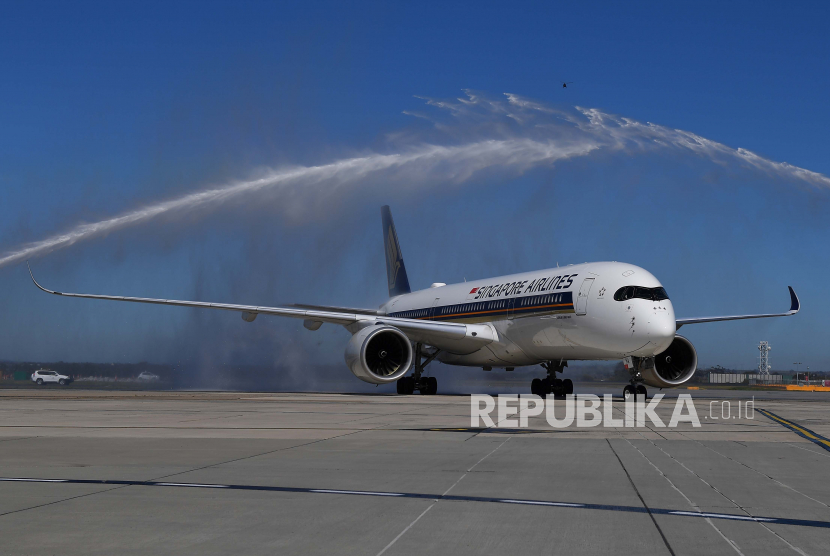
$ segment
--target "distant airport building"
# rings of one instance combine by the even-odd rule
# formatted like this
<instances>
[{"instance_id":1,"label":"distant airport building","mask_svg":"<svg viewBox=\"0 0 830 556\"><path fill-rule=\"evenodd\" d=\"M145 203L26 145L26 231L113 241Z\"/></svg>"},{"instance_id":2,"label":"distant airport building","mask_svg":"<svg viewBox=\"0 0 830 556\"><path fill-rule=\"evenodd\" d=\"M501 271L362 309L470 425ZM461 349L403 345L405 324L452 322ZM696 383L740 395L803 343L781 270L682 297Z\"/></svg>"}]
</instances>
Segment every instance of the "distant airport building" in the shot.
<instances>
[{"instance_id":1,"label":"distant airport building","mask_svg":"<svg viewBox=\"0 0 830 556\"><path fill-rule=\"evenodd\" d=\"M710 371L708 377L709 384L748 384L752 385L757 384L783 384L783 377L780 375L754 373L740 373L714 372Z\"/></svg>"}]
</instances>

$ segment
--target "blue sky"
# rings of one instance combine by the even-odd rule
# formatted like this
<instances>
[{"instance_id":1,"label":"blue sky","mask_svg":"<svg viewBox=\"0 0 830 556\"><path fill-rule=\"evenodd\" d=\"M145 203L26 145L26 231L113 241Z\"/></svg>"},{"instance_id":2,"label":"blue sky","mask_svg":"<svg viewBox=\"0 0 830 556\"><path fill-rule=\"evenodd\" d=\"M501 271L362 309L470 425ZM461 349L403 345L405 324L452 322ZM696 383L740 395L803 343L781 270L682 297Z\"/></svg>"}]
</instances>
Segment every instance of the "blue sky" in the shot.
<instances>
[{"instance_id":1,"label":"blue sky","mask_svg":"<svg viewBox=\"0 0 830 556\"><path fill-rule=\"evenodd\" d=\"M824 26L829 14L825 3L480 3L454 6L443 3L82 3L26 3L7 5L0 26L0 252L153 203L293 165L313 165L426 144L455 145L495 135L514 138L536 132L492 116L461 117L424 100L466 98L465 89L502 104L506 92L573 114L575 105L688 132L828 176L830 45ZM759 339L773 343L772 368L789 368L795 360L830 371L825 342L828 188L677 150L639 152L628 147L516 170L478 172L460 182L445 176L380 176L370 185L335 193L322 189L298 201L276 193L252 197L209 211L176 214L81 242L31 261L43 283L58 289L264 304L299 301L374 306L384 300L384 279L378 206L391 202L411 279L418 286L589 260L624 260L646 267L663 281L681 316L786 309L786 285L794 285L805 305L802 316L779 321L706 325L683 331L696 344L702 363L751 368ZM261 319L250 325L231 315L49 298L28 285L24 265L0 266L0 359L90 361L231 361L339 364L348 334L330 326L313 335L292 321Z\"/></svg>"}]
</instances>

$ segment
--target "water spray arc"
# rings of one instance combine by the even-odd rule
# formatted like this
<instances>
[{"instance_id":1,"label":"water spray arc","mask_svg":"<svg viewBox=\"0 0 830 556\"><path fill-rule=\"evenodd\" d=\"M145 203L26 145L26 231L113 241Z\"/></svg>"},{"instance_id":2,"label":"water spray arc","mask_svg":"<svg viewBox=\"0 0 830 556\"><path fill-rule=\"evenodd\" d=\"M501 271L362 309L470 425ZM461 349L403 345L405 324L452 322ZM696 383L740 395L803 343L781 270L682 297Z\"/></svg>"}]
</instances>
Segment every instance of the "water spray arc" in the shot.
<instances>
[{"instance_id":1,"label":"water spray arc","mask_svg":"<svg viewBox=\"0 0 830 556\"><path fill-rule=\"evenodd\" d=\"M150 204L98 222L80 224L69 230L35 242L13 248L0 258L0 267L35 257L119 230L144 224L166 215L214 211L230 201L268 193L283 199L275 209L295 217L312 212L313 201L323 195L346 195L356 193L369 180L380 179L399 188L401 194L421 193L449 184L467 184L487 169L518 175L532 168L572 158L589 156L598 151L615 151L633 155L649 151L669 150L701 156L719 164L732 163L776 177L823 189L830 189L830 180L827 176L785 163L769 160L744 149L735 149L689 132L641 122L586 108L564 111L512 94L506 94L504 99L493 100L468 91L467 97L448 101L424 99L439 114L405 113L433 121L437 130L443 130L446 136L444 144L412 138L406 146L393 153L376 153L340 159L326 164L285 168L270 171L255 179L233 182ZM467 141L457 142L458 135L467 135Z\"/></svg>"}]
</instances>

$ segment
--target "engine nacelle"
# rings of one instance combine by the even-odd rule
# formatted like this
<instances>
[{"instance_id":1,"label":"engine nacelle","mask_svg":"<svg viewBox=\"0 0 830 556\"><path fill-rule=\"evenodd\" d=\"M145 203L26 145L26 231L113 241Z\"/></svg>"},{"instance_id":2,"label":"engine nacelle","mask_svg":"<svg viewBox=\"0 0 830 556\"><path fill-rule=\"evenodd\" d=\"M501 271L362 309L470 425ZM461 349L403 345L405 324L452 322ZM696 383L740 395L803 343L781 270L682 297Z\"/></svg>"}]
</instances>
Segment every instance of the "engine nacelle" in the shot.
<instances>
[{"instance_id":1,"label":"engine nacelle","mask_svg":"<svg viewBox=\"0 0 830 556\"><path fill-rule=\"evenodd\" d=\"M661 388L667 388L679 386L691 379L697 367L697 357L695 349L691 342L684 337L676 335L674 340L667 349L654 357L642 360L640 372L646 384Z\"/></svg>"},{"instance_id":2,"label":"engine nacelle","mask_svg":"<svg viewBox=\"0 0 830 556\"><path fill-rule=\"evenodd\" d=\"M366 382L374 384L385 384L394 382L404 376L411 366L413 361L413 350L410 342L406 335L397 328L382 325L365 327L353 335L346 349L345 356L346 363L356 377Z\"/></svg>"}]
</instances>

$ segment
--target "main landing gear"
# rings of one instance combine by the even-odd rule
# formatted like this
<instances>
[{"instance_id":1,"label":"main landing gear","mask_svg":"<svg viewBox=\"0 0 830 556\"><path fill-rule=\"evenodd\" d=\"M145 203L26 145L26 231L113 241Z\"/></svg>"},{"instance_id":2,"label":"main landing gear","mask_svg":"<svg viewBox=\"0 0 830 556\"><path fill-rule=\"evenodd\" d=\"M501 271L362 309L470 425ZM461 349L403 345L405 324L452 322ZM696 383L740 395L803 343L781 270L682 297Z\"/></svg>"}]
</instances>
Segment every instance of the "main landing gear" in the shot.
<instances>
[{"instance_id":1,"label":"main landing gear","mask_svg":"<svg viewBox=\"0 0 830 556\"><path fill-rule=\"evenodd\" d=\"M404 395L411 395L417 390L423 395L435 395L437 392L437 379L434 377L423 377L421 376L426 366L441 352L437 349L428 355L422 352L422 344L416 342L414 357L414 365L415 369L412 376L407 376L403 377L397 381L397 393ZM426 359L421 361L422 356L426 355Z\"/></svg>"},{"instance_id":2,"label":"main landing gear","mask_svg":"<svg viewBox=\"0 0 830 556\"><path fill-rule=\"evenodd\" d=\"M535 378L531 383L531 390L532 394L537 395L543 398L552 393L555 397L563 397L569 394L573 394L573 383L571 379L563 379L556 378L556 373L562 373L567 365L567 361L560 361L558 362L550 361L540 365L547 370L547 377L543 379Z\"/></svg>"},{"instance_id":3,"label":"main landing gear","mask_svg":"<svg viewBox=\"0 0 830 556\"><path fill-rule=\"evenodd\" d=\"M632 396L634 396L634 401L636 402L638 396L642 396L643 400L647 399L647 390L644 385L636 382L633 377L630 384L624 387L623 395L624 399L628 400Z\"/></svg>"}]
</instances>

